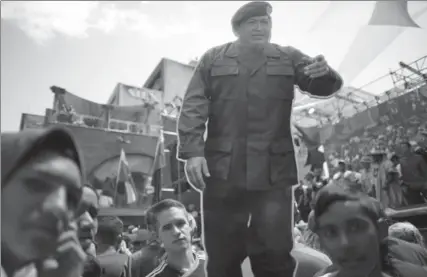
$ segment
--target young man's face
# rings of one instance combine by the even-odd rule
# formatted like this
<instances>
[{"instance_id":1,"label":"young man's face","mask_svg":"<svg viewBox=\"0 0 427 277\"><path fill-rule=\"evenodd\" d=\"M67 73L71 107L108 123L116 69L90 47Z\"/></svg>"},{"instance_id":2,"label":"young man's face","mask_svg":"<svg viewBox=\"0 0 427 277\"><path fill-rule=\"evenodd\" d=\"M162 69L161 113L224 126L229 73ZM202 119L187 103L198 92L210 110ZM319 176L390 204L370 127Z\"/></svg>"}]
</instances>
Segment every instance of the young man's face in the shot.
<instances>
[{"instance_id":1,"label":"young man's face","mask_svg":"<svg viewBox=\"0 0 427 277\"><path fill-rule=\"evenodd\" d=\"M317 223L319 237L322 247L329 255L334 264L339 268L343 276L351 277L356 276L368 276L374 269L379 264L380 254L379 250L380 240L377 228L368 216L363 213L359 204L355 201L339 201L331 205L326 212L319 217Z\"/></svg>"},{"instance_id":2,"label":"young man's face","mask_svg":"<svg viewBox=\"0 0 427 277\"><path fill-rule=\"evenodd\" d=\"M239 40L245 43L259 44L263 44L267 43L270 39L272 26L271 22L271 18L268 16L255 16L257 17L252 17L242 23L236 28L236 32L239 38Z\"/></svg>"},{"instance_id":3,"label":"young man's face","mask_svg":"<svg viewBox=\"0 0 427 277\"><path fill-rule=\"evenodd\" d=\"M173 207L160 213L157 217L158 225L158 235L160 240L164 245L165 249L168 251L176 252L184 250L191 246L191 228L185 210L177 207Z\"/></svg>"},{"instance_id":4,"label":"young man's face","mask_svg":"<svg viewBox=\"0 0 427 277\"><path fill-rule=\"evenodd\" d=\"M1 228L2 236L2 242L19 260L28 261L43 258L51 254L57 246L57 239L68 225L69 221L74 219L76 210L80 200L81 192L80 170L75 162L70 159L51 152L43 152L17 170L2 191L2 224Z\"/></svg>"}]
</instances>

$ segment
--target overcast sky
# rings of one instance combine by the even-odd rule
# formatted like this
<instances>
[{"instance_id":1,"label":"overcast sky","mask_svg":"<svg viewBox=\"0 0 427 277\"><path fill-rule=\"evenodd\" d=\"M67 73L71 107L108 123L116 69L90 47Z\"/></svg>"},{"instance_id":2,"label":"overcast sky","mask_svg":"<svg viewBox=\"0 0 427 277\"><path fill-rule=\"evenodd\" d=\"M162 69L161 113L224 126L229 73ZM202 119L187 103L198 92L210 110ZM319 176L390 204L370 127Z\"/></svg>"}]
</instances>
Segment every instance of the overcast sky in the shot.
<instances>
[{"instance_id":1,"label":"overcast sky","mask_svg":"<svg viewBox=\"0 0 427 277\"><path fill-rule=\"evenodd\" d=\"M152 1L128 2L50 2L3 2L1 9L1 130L18 130L21 112L43 114L45 109L52 107L53 96L48 87L55 85L63 87L69 91L90 100L103 103L107 101L117 82L141 86L162 57L166 57L183 62L187 62L211 47L234 39L230 26L230 17L245 2L174 2ZM373 2L349 2L335 6L336 12L326 20L319 18L330 6L330 2L273 2L273 42L285 45L292 45L311 55L324 54L331 65L338 68L358 30L368 21L373 9ZM415 20L423 29L412 28L404 33L360 74L350 85L360 86L379 76L386 74L390 68L396 68L399 60L409 62L427 54L427 13ZM409 9L412 14L427 6L426 1L409 3ZM318 28L313 28L313 24L319 24Z\"/></svg>"}]
</instances>

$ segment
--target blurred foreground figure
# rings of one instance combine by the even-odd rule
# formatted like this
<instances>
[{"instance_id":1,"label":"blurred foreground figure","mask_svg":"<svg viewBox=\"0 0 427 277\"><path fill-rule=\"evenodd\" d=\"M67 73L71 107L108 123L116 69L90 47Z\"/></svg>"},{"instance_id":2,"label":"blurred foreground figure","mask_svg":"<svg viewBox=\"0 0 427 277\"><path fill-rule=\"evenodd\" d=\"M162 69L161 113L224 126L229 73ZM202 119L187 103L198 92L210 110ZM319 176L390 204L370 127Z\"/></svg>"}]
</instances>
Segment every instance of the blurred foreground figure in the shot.
<instances>
[{"instance_id":1,"label":"blurred foreground figure","mask_svg":"<svg viewBox=\"0 0 427 277\"><path fill-rule=\"evenodd\" d=\"M417 245L396 239L388 237L388 228L387 219L379 201L360 193L354 193L337 186L327 186L319 192L314 211L314 228L319 237L321 245L332 261L333 265L320 272L315 276L330 277L336 277L340 276L351 277L367 276L378 277L418 277L427 276L427 266L421 261L427 257L421 248Z\"/></svg>"},{"instance_id":2,"label":"blurred foreground figure","mask_svg":"<svg viewBox=\"0 0 427 277\"><path fill-rule=\"evenodd\" d=\"M82 195L80 205L80 209L82 213L78 219L77 217L78 234L78 238L81 245L86 254L96 257L96 249L94 240L98 229L98 221L97 217L99 209L99 199L98 195L94 189L88 185L84 185L82 191Z\"/></svg>"},{"instance_id":3,"label":"blurred foreground figure","mask_svg":"<svg viewBox=\"0 0 427 277\"><path fill-rule=\"evenodd\" d=\"M75 143L71 135L64 129L57 128L45 130L31 130L14 133L2 133L1 140L1 184L2 188L1 199L1 254L2 276L13 277L21 268L33 265L38 272L30 271L40 277L54 276L71 277L80 277L83 270L83 262L86 256L80 246L77 237L77 227L74 220L79 216L79 206L82 190L82 176L83 166Z\"/></svg>"},{"instance_id":4,"label":"blurred foreground figure","mask_svg":"<svg viewBox=\"0 0 427 277\"><path fill-rule=\"evenodd\" d=\"M292 276L296 265L290 254L293 246L292 233L293 224L292 199L292 186L298 183L290 120L294 93L294 85L314 96L329 97L341 88L342 81L339 75L329 67L323 56L311 58L292 47L285 47L270 43L272 24L271 14L272 6L266 2L251 2L238 9L231 21L232 29L238 40L208 50L201 58L187 89L178 123L179 139L179 158L186 161L186 174L189 181L195 188L203 191L204 236L209 259L207 269L209 277L241 277L241 263L248 255L255 276ZM206 123L208 129L206 143L204 139Z\"/></svg>"}]
</instances>

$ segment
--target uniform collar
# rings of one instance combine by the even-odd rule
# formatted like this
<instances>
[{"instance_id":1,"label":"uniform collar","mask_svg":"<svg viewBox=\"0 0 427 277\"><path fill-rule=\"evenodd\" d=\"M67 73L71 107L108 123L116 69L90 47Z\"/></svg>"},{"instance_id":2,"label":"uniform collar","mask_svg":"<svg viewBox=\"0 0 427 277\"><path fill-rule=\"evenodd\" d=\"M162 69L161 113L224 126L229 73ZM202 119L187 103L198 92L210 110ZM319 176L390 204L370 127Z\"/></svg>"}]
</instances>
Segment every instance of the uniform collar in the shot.
<instances>
[{"instance_id":1,"label":"uniform collar","mask_svg":"<svg viewBox=\"0 0 427 277\"><path fill-rule=\"evenodd\" d=\"M282 55L281 54L276 45L269 43L264 47L264 54L269 57L273 57L278 58ZM230 45L226 51L225 55L229 57L234 58L238 56L239 52L238 46L238 42L236 41L230 44Z\"/></svg>"}]
</instances>

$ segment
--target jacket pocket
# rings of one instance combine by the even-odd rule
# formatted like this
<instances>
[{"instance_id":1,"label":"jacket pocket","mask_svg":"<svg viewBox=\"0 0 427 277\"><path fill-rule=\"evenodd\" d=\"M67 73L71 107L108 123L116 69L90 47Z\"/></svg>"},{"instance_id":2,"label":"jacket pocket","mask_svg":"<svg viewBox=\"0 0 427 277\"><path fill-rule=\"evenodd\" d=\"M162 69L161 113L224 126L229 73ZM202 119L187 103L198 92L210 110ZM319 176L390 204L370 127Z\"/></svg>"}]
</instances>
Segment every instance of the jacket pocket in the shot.
<instances>
[{"instance_id":1,"label":"jacket pocket","mask_svg":"<svg viewBox=\"0 0 427 277\"><path fill-rule=\"evenodd\" d=\"M213 66L211 70L211 75L212 77L225 76L230 76L228 75L234 76L239 74L239 69L237 65L236 66L228 65L222 65L218 66Z\"/></svg>"},{"instance_id":2,"label":"jacket pocket","mask_svg":"<svg viewBox=\"0 0 427 277\"><path fill-rule=\"evenodd\" d=\"M270 149L270 160L269 158L270 166L270 181L272 185L285 180L293 180L297 179L297 170L294 149L293 145L292 138L286 138L272 143ZM296 185L292 183L289 186Z\"/></svg>"},{"instance_id":3,"label":"jacket pocket","mask_svg":"<svg viewBox=\"0 0 427 277\"><path fill-rule=\"evenodd\" d=\"M218 178L224 180L228 180L230 171L231 164L232 150L232 145L233 147L232 141L224 139L207 139L205 146L205 157L207 161L208 167L211 177Z\"/></svg>"},{"instance_id":4,"label":"jacket pocket","mask_svg":"<svg viewBox=\"0 0 427 277\"><path fill-rule=\"evenodd\" d=\"M221 100L235 100L238 96L238 90L237 90L239 82L239 69L238 65L213 65L210 72L211 93L212 101Z\"/></svg>"},{"instance_id":5,"label":"jacket pocket","mask_svg":"<svg viewBox=\"0 0 427 277\"><path fill-rule=\"evenodd\" d=\"M273 98L292 101L294 97L294 77L295 73L293 67L290 65L285 64L267 63L266 70L267 80L268 87L271 89L266 90L266 96L269 98Z\"/></svg>"}]
</instances>

